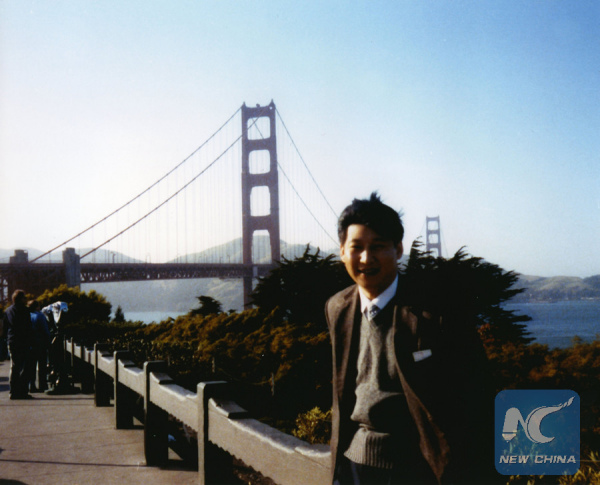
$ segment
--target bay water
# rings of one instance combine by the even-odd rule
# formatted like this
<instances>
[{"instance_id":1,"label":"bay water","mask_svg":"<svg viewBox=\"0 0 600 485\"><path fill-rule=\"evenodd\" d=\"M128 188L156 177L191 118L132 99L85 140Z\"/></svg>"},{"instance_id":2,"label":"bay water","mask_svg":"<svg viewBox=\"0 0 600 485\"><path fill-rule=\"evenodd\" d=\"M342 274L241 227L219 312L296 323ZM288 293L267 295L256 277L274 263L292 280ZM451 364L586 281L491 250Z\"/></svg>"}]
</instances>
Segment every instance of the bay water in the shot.
<instances>
[{"instance_id":1,"label":"bay water","mask_svg":"<svg viewBox=\"0 0 600 485\"><path fill-rule=\"evenodd\" d=\"M590 342L600 338L600 300L578 300L576 301L561 301L549 303L508 303L503 306L508 310L514 310L516 314L523 314L532 317L531 321L526 323L527 330L531 332L529 336L535 338L534 343L546 344L551 348L565 348L573 345L573 338L578 337L584 342Z\"/></svg>"}]
</instances>

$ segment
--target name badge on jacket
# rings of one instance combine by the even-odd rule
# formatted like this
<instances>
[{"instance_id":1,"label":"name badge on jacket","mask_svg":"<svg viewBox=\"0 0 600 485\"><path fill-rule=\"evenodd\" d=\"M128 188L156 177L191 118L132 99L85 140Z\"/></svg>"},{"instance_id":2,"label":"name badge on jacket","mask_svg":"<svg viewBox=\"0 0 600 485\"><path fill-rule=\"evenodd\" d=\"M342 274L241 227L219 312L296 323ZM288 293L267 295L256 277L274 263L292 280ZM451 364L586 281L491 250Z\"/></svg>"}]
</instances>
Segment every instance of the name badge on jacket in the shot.
<instances>
[{"instance_id":1,"label":"name badge on jacket","mask_svg":"<svg viewBox=\"0 0 600 485\"><path fill-rule=\"evenodd\" d=\"M413 357L415 362L419 362L431 356L433 354L432 353L431 349L425 349L427 350L422 350L413 352Z\"/></svg>"}]
</instances>

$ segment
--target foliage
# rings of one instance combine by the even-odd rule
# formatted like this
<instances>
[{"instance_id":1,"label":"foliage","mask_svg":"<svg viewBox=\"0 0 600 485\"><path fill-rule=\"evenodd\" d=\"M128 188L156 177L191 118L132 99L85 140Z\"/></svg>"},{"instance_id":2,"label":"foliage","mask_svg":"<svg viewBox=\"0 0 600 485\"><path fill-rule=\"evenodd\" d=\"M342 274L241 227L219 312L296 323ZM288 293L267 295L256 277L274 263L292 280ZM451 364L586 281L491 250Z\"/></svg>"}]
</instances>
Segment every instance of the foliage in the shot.
<instances>
[{"instance_id":1,"label":"foliage","mask_svg":"<svg viewBox=\"0 0 600 485\"><path fill-rule=\"evenodd\" d=\"M462 247L454 256L448 259L433 256L421 250L422 244L416 240L411 249L410 257L405 272L407 298L414 306L428 309L446 316L455 321L465 322L478 328L480 335L488 344L505 342L526 343L532 341L523 323L532 319L528 316L515 314L502 308L501 304L521 292L524 288L513 288L519 276L511 271L507 271L478 257L468 255Z\"/></svg>"},{"instance_id":2,"label":"foliage","mask_svg":"<svg viewBox=\"0 0 600 485\"><path fill-rule=\"evenodd\" d=\"M496 390L509 389L571 389L579 394L581 406L581 456L589 456L589 461L582 460L581 468L575 475L562 477L550 476L535 477L531 476L520 476L510 477L509 483L516 485L559 485L593 484L600 485L600 463L597 452L600 448L600 397L597 387L597 377L600 373L600 340L585 344L575 338L570 348L549 350L547 346L536 344L528 345L508 343L487 347L488 355L494 371Z\"/></svg>"},{"instance_id":3,"label":"foliage","mask_svg":"<svg viewBox=\"0 0 600 485\"><path fill-rule=\"evenodd\" d=\"M289 260L284 257L266 277L260 279L252 295L252 302L264 311L269 312L277 308L281 309L286 320L295 324L302 325L309 323L319 324L325 328L324 309L326 300L339 291L352 284L352 281L346 272L343 264L332 255L322 256L318 248L313 254L308 244L302 256Z\"/></svg>"},{"instance_id":4,"label":"foliage","mask_svg":"<svg viewBox=\"0 0 600 485\"><path fill-rule=\"evenodd\" d=\"M125 320L121 307L118 307L114 319L110 322L111 305L104 296L92 290L86 293L78 288L70 288L66 285L62 285L52 290L46 290L38 299L42 308L58 301L68 303L68 311L63 313L60 318L60 329L67 338L72 338L81 344L90 346L97 342L105 342L116 336L123 335L142 326L142 322L129 322Z\"/></svg>"},{"instance_id":5,"label":"foliage","mask_svg":"<svg viewBox=\"0 0 600 485\"><path fill-rule=\"evenodd\" d=\"M328 444L331 433L331 410L324 412L318 407L316 407L307 412L299 414L295 421L296 427L292 432L293 435L311 444Z\"/></svg>"},{"instance_id":6,"label":"foliage","mask_svg":"<svg viewBox=\"0 0 600 485\"><path fill-rule=\"evenodd\" d=\"M86 320L77 322L68 322L61 326L61 330L66 338L73 339L78 343L90 347L97 342L107 342L111 340L127 334L143 326L143 322L134 322L126 321L122 322L110 321L110 322L94 320Z\"/></svg>"},{"instance_id":7,"label":"foliage","mask_svg":"<svg viewBox=\"0 0 600 485\"><path fill-rule=\"evenodd\" d=\"M600 370L600 340L584 344L576 340L570 348L549 350L547 346L536 344L528 345L508 343L496 346L487 346L487 352L493 372L494 381L497 393L503 389L569 389L578 393L581 400L581 433L582 453L588 453L600 449L600 394L598 390L597 381Z\"/></svg>"},{"instance_id":8,"label":"foliage","mask_svg":"<svg viewBox=\"0 0 600 485\"><path fill-rule=\"evenodd\" d=\"M573 475L557 476L510 476L507 482L510 485L600 485L600 459L597 453L591 452L588 456L588 460L582 460L581 466L578 472Z\"/></svg>"},{"instance_id":9,"label":"foliage","mask_svg":"<svg viewBox=\"0 0 600 485\"><path fill-rule=\"evenodd\" d=\"M123 323L125 320L125 316L121 306L118 306L114 316L113 318L113 322L119 323Z\"/></svg>"},{"instance_id":10,"label":"foliage","mask_svg":"<svg viewBox=\"0 0 600 485\"><path fill-rule=\"evenodd\" d=\"M200 295L197 298L200 304L200 308L192 309L189 313L190 316L218 314L222 312L222 304L215 299L209 296Z\"/></svg>"},{"instance_id":11,"label":"foliage","mask_svg":"<svg viewBox=\"0 0 600 485\"><path fill-rule=\"evenodd\" d=\"M421 249L423 244L417 241L412 246L409 261L401 276L406 299L414 306L440 313L449 317L449 321L454 321L477 327L482 339L489 344L505 342L527 343L531 340L523 323L531 319L525 315L517 315L512 311L503 309L501 304L525 290L513 287L518 280L518 274L503 269L478 257L470 256L462 249L449 259L435 258ZM308 245L303 255L292 260L283 259L269 275L261 279L252 296L253 303L265 311L271 311L279 307L287 321L300 325L311 322L325 327L323 307L327 299L334 294L352 283L342 263L332 255L322 257L318 249L312 254Z\"/></svg>"},{"instance_id":12,"label":"foliage","mask_svg":"<svg viewBox=\"0 0 600 485\"><path fill-rule=\"evenodd\" d=\"M170 365L170 371L181 383L193 391L198 381L221 379L235 383L246 406L285 419L293 418L299 413L317 404L327 408L331 405L330 386L331 375L330 348L327 332L323 329L316 329L309 324L302 328L284 320L280 311L276 310L266 313L259 309L252 309L240 313L212 315L183 316L175 320L145 326L112 341L114 347L127 348L132 352L134 360L141 363L147 360L167 360Z\"/></svg>"},{"instance_id":13,"label":"foliage","mask_svg":"<svg viewBox=\"0 0 600 485\"><path fill-rule=\"evenodd\" d=\"M583 463L578 472L572 476L566 476L560 477L559 482L560 485L600 485L600 459L597 453L589 453L589 460Z\"/></svg>"},{"instance_id":14,"label":"foliage","mask_svg":"<svg viewBox=\"0 0 600 485\"><path fill-rule=\"evenodd\" d=\"M511 476L507 478L507 485L558 485L557 481L558 477L554 476L545 476Z\"/></svg>"},{"instance_id":15,"label":"foliage","mask_svg":"<svg viewBox=\"0 0 600 485\"><path fill-rule=\"evenodd\" d=\"M82 322L87 320L109 322L111 311L111 305L104 296L91 289L88 293L76 288L70 288L66 285L62 285L52 290L46 290L38 299L42 308L55 302L60 301L68 303L69 310L61 316L61 323L63 318L67 322Z\"/></svg>"}]
</instances>

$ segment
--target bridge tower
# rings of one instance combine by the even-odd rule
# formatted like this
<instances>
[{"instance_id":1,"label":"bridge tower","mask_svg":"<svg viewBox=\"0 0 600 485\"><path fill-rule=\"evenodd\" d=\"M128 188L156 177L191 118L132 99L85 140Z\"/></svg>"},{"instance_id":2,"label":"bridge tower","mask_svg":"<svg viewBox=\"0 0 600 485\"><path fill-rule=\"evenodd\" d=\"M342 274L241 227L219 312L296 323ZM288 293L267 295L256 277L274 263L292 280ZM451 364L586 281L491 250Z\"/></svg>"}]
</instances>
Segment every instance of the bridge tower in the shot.
<instances>
[{"instance_id":1,"label":"bridge tower","mask_svg":"<svg viewBox=\"0 0 600 485\"><path fill-rule=\"evenodd\" d=\"M430 253L433 257L442 257L441 239L440 216L436 216L434 217L426 217L426 251Z\"/></svg>"},{"instance_id":2,"label":"bridge tower","mask_svg":"<svg viewBox=\"0 0 600 485\"><path fill-rule=\"evenodd\" d=\"M245 276L243 280L244 296L244 307L249 306L253 280L256 275L256 264L265 262L254 261L252 248L255 231L266 231L269 237L270 247L270 264L280 260L280 235L278 170L276 140L276 133L275 106L273 101L267 106L248 107L244 104L241 111L242 123L242 177L241 181L242 195L242 232L243 264L253 267L253 276ZM268 197L269 209L267 214L258 215L251 201L258 200L260 196ZM258 132L260 137L249 137L249 129L253 125L252 133ZM261 123L260 118L268 118L268 125ZM266 130L268 126L269 134L261 131ZM267 158L269 163L261 163Z\"/></svg>"}]
</instances>

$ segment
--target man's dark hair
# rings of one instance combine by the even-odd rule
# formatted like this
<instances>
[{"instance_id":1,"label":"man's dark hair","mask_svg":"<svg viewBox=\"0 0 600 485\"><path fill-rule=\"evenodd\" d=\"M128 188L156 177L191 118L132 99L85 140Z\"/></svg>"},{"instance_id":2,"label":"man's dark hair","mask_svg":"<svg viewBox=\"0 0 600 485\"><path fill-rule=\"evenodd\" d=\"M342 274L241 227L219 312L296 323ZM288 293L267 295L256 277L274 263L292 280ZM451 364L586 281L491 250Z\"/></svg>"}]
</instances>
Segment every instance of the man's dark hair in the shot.
<instances>
[{"instance_id":1,"label":"man's dark hair","mask_svg":"<svg viewBox=\"0 0 600 485\"><path fill-rule=\"evenodd\" d=\"M24 290L22 290L18 289L14 291L12 295L12 300L13 304L16 304L18 300L23 300L23 302L26 298L26 295Z\"/></svg>"},{"instance_id":2,"label":"man's dark hair","mask_svg":"<svg viewBox=\"0 0 600 485\"><path fill-rule=\"evenodd\" d=\"M338 236L341 244L344 244L346 240L348 227L353 224L359 224L368 227L382 237L393 241L395 246L403 240L404 230L400 214L390 207L382 202L377 192L373 192L369 199L354 199L342 212L338 220Z\"/></svg>"}]
</instances>

